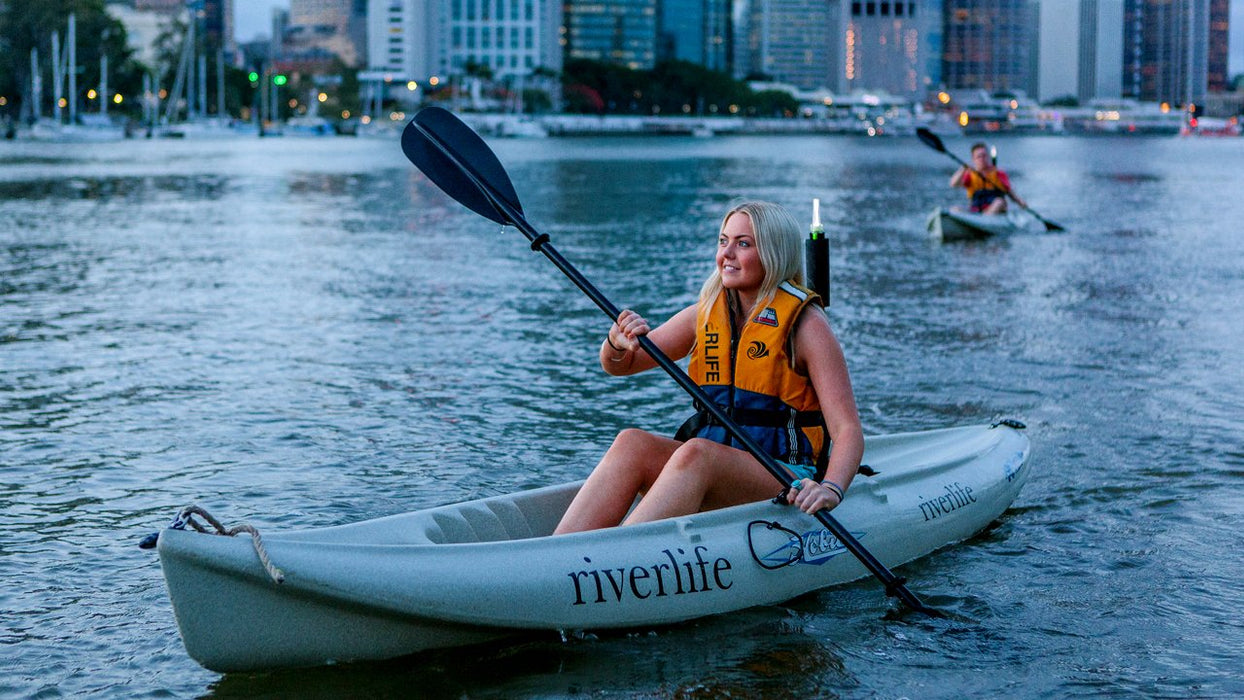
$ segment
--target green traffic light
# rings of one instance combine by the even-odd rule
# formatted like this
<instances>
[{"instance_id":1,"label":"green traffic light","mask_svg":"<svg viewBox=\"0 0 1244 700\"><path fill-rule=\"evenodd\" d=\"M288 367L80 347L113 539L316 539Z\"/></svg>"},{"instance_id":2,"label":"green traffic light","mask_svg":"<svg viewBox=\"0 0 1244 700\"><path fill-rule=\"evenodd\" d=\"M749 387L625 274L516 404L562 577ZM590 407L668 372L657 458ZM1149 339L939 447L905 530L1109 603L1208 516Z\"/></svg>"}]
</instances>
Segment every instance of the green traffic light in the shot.
<instances>
[{"instance_id":1,"label":"green traffic light","mask_svg":"<svg viewBox=\"0 0 1244 700\"><path fill-rule=\"evenodd\" d=\"M287 84L287 77L282 74L278 74L273 77L273 84L279 86Z\"/></svg>"},{"instance_id":2,"label":"green traffic light","mask_svg":"<svg viewBox=\"0 0 1244 700\"><path fill-rule=\"evenodd\" d=\"M257 83L259 79L259 75L256 71L251 71L248 76L249 81L253 83Z\"/></svg>"}]
</instances>

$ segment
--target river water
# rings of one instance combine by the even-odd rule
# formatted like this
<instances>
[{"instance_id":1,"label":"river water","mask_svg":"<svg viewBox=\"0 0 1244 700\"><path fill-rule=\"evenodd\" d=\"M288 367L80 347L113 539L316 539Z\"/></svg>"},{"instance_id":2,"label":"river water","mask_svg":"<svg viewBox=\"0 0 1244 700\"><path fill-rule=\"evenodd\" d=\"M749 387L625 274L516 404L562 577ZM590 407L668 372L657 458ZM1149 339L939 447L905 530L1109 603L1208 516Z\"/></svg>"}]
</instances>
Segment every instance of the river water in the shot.
<instances>
[{"instance_id":1,"label":"river water","mask_svg":"<svg viewBox=\"0 0 1244 700\"><path fill-rule=\"evenodd\" d=\"M1244 314L1244 139L1000 137L1000 163L1032 206L1067 229L969 244L932 244L923 233L925 212L960 200L945 184L954 163L912 138L667 138L495 141L533 224L613 301L660 320L692 300L711 263L718 217L736 196L779 200L806 218L817 196L832 244L832 319L847 354L865 429L872 434L1021 419L1033 443L1032 477L1013 507L985 534L898 570L925 601L954 613L948 622L897 614L872 579L815 593L787 603L640 633L526 638L512 644L429 653L391 662L226 677L200 668L182 648L155 555L135 545L189 502L268 530L332 525L583 477L621 427L671 431L689 411L681 391L661 373L609 379L594 362L608 320L513 229L504 230L448 200L408 163L392 139L290 139L73 145L0 144L0 697L189 696L664 697L1240 696L1244 632L1244 447ZM966 139L946 141L966 156Z\"/></svg>"}]
</instances>

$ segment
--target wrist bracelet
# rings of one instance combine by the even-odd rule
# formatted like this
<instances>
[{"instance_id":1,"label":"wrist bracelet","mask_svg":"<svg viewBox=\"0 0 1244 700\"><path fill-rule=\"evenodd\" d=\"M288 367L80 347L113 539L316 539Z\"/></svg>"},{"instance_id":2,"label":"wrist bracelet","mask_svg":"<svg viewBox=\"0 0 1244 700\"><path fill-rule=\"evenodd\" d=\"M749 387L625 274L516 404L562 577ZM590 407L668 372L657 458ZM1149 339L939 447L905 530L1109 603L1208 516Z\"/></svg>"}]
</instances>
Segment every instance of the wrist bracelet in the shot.
<instances>
[{"instance_id":1,"label":"wrist bracelet","mask_svg":"<svg viewBox=\"0 0 1244 700\"><path fill-rule=\"evenodd\" d=\"M839 485L832 481L828 480L822 480L821 485L825 487L838 496L840 502L844 500L844 491Z\"/></svg>"},{"instance_id":2,"label":"wrist bracelet","mask_svg":"<svg viewBox=\"0 0 1244 700\"><path fill-rule=\"evenodd\" d=\"M611 348L615 351L625 353L626 350L619 348L613 344L608 334L606 337L606 341Z\"/></svg>"}]
</instances>

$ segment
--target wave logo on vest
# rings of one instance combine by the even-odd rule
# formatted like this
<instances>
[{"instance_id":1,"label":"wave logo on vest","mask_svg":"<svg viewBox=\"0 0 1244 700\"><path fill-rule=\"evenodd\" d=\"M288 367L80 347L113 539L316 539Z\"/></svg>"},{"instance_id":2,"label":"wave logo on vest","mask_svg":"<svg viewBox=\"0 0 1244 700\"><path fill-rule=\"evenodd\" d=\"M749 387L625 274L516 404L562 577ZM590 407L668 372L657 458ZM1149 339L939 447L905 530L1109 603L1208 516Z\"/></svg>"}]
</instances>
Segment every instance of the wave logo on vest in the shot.
<instances>
[{"instance_id":1,"label":"wave logo on vest","mask_svg":"<svg viewBox=\"0 0 1244 700\"><path fill-rule=\"evenodd\" d=\"M769 351L765 343L758 341L752 341L746 353L747 357L754 360L763 358L769 356Z\"/></svg>"},{"instance_id":2,"label":"wave logo on vest","mask_svg":"<svg viewBox=\"0 0 1244 700\"><path fill-rule=\"evenodd\" d=\"M771 327L778 327L779 323L776 311L773 307L767 307L756 317L754 322Z\"/></svg>"}]
</instances>

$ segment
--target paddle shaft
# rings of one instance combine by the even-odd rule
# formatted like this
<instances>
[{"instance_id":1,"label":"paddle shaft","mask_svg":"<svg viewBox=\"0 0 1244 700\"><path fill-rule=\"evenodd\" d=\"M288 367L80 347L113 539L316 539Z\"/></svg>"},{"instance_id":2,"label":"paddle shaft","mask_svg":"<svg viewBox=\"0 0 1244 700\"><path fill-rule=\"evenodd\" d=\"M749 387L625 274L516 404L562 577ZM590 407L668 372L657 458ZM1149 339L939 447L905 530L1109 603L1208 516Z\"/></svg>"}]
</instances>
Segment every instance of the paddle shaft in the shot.
<instances>
[{"instance_id":1,"label":"paddle shaft","mask_svg":"<svg viewBox=\"0 0 1244 700\"><path fill-rule=\"evenodd\" d=\"M938 137L930 131L924 129L918 133L922 141L931 147L947 155L960 165L974 173L985 182L991 182L985 175L947 149ZM1018 201L1009 187L1004 185L1004 192L1022 208L1027 211L1039 220L1051 231L1060 231L1065 229L1060 225L1046 219L1026 205ZM996 184L1002 185L1004 183L996 182Z\"/></svg>"},{"instance_id":2,"label":"paddle shaft","mask_svg":"<svg viewBox=\"0 0 1244 700\"><path fill-rule=\"evenodd\" d=\"M617 320L620 310L551 245L548 235L537 232L519 211L496 193L490 183L434 134L416 124L422 134L445 156L455 163L505 217L530 241L532 249L541 252L613 321ZM652 359L701 405L751 454L786 488L791 485L793 477L735 423L727 413L713 402L701 388L672 360L646 336L638 336L639 345ZM888 595L897 597L912 609L931 615L939 615L937 611L927 607L906 587L903 580L896 576L878 560L844 527L826 511L818 511L815 516L868 570L884 584Z\"/></svg>"}]
</instances>

